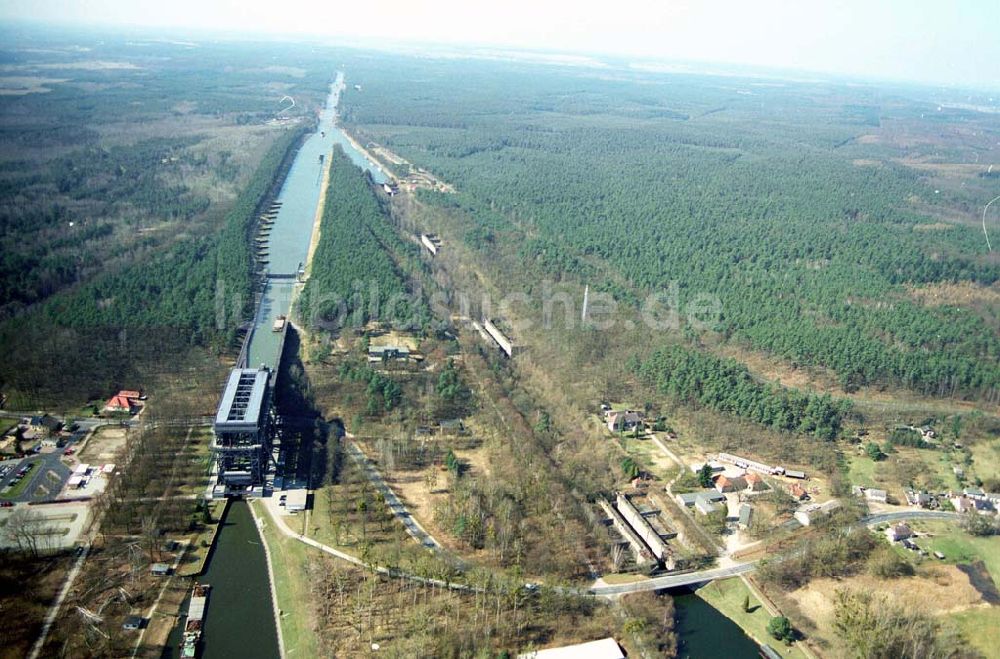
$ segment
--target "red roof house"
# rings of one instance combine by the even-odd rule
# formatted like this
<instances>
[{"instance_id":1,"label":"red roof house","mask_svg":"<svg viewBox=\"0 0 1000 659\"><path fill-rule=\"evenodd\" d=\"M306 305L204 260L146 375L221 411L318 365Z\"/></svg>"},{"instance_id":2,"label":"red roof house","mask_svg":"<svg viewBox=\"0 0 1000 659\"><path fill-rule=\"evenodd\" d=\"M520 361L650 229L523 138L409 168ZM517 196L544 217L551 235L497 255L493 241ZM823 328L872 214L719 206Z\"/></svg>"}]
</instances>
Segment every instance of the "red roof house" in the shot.
<instances>
[{"instance_id":1,"label":"red roof house","mask_svg":"<svg viewBox=\"0 0 1000 659\"><path fill-rule=\"evenodd\" d=\"M104 408L105 411L110 412L127 412L131 413L132 409L132 401L127 397L119 394L112 397L107 403Z\"/></svg>"},{"instance_id":2,"label":"red roof house","mask_svg":"<svg viewBox=\"0 0 1000 659\"><path fill-rule=\"evenodd\" d=\"M792 483L788 488L789 493L794 497L799 500L806 498L809 494L797 483Z\"/></svg>"}]
</instances>

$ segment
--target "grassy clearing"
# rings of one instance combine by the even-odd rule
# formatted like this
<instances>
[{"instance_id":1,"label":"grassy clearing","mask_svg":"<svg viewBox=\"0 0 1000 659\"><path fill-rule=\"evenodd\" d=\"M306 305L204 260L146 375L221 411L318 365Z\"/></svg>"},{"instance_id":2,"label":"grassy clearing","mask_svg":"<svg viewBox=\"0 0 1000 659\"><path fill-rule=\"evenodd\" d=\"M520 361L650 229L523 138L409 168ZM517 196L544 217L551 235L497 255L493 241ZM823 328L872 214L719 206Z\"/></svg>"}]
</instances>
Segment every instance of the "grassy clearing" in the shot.
<instances>
[{"instance_id":1,"label":"grassy clearing","mask_svg":"<svg viewBox=\"0 0 1000 659\"><path fill-rule=\"evenodd\" d=\"M286 653L290 656L319 656L309 603L311 599L308 583L300 577L306 573L305 568L315 550L278 532L260 502L252 502L256 514L265 520L262 532L269 549L279 610L279 617Z\"/></svg>"},{"instance_id":2,"label":"grassy clearing","mask_svg":"<svg viewBox=\"0 0 1000 659\"><path fill-rule=\"evenodd\" d=\"M984 656L994 656L1000 644L1000 607L991 606L966 610L948 617L953 620L969 643Z\"/></svg>"},{"instance_id":3,"label":"grassy clearing","mask_svg":"<svg viewBox=\"0 0 1000 659\"><path fill-rule=\"evenodd\" d=\"M996 439L992 439L978 442L970 448L973 456L975 472L976 476L984 480L988 478L996 478L1000 477L1000 440Z\"/></svg>"},{"instance_id":4,"label":"grassy clearing","mask_svg":"<svg viewBox=\"0 0 1000 659\"><path fill-rule=\"evenodd\" d=\"M697 591L698 595L737 624L759 644L766 643L783 655L788 657L805 658L806 656L797 645L787 646L771 638L767 631L767 625L771 616L761 602L757 600L743 581L739 577L711 582ZM744 601L749 596L750 612L744 611Z\"/></svg>"},{"instance_id":5,"label":"grassy clearing","mask_svg":"<svg viewBox=\"0 0 1000 659\"><path fill-rule=\"evenodd\" d=\"M866 456L849 453L845 457L848 467L849 478L852 484L857 484L869 486L880 484L876 479L876 463Z\"/></svg>"}]
</instances>

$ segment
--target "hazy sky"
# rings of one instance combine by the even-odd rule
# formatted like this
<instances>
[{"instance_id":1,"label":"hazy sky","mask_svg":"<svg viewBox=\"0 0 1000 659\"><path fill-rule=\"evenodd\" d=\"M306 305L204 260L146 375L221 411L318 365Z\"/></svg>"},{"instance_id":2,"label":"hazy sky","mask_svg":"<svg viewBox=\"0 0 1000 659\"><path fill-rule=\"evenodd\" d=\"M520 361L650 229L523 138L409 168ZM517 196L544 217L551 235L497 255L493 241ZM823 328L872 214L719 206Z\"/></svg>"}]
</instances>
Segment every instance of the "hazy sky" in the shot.
<instances>
[{"instance_id":1,"label":"hazy sky","mask_svg":"<svg viewBox=\"0 0 1000 659\"><path fill-rule=\"evenodd\" d=\"M722 2L705 0L321 0L0 0L0 19L28 19L80 23L155 26L291 34L322 34L442 43L477 43L529 48L780 67L881 78L942 82L1000 89L1000 0L751 0Z\"/></svg>"}]
</instances>

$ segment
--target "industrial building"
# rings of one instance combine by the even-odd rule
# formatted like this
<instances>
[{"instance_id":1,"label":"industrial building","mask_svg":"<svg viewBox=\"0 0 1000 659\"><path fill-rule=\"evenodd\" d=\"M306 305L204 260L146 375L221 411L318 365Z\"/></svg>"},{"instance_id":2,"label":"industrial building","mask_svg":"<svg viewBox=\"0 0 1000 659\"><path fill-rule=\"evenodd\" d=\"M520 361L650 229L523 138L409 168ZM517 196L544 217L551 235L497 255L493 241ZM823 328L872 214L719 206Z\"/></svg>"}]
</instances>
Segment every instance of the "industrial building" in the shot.
<instances>
[{"instance_id":1,"label":"industrial building","mask_svg":"<svg viewBox=\"0 0 1000 659\"><path fill-rule=\"evenodd\" d=\"M513 342L507 336L502 333L492 320L484 316L482 323L485 330L488 334L508 357L512 357L514 349Z\"/></svg>"},{"instance_id":2,"label":"industrial building","mask_svg":"<svg viewBox=\"0 0 1000 659\"><path fill-rule=\"evenodd\" d=\"M262 494L269 465L271 450L271 403L270 370L263 366L257 369L236 368L231 372L219 404L213 427L215 436L212 447L215 456L217 477L212 496L219 497L244 494Z\"/></svg>"}]
</instances>

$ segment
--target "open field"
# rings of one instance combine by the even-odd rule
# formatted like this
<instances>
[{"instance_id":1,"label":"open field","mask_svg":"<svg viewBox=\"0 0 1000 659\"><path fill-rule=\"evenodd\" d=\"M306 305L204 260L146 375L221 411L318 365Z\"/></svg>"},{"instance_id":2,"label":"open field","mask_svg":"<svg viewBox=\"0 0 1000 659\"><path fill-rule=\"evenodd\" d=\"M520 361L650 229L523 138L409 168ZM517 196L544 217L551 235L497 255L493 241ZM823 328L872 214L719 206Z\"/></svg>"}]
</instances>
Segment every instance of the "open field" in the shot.
<instances>
[{"instance_id":1,"label":"open field","mask_svg":"<svg viewBox=\"0 0 1000 659\"><path fill-rule=\"evenodd\" d=\"M982 606L950 614L949 619L954 621L963 635L977 651L987 658L995 653L997 648L1000 644L1000 606Z\"/></svg>"},{"instance_id":2,"label":"open field","mask_svg":"<svg viewBox=\"0 0 1000 659\"><path fill-rule=\"evenodd\" d=\"M803 624L806 631L822 649L832 649L838 647L837 634L833 627L834 596L839 589L881 593L900 603L904 603L918 611L947 617L954 613L978 611L987 606L979 592L969 582L967 576L954 567L941 565L921 570L918 576L888 580L861 575L839 580L827 579L814 580L807 586L788 594L785 599L793 605L788 614L796 624Z\"/></svg>"}]
</instances>

